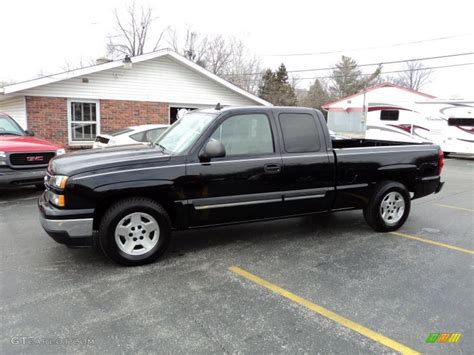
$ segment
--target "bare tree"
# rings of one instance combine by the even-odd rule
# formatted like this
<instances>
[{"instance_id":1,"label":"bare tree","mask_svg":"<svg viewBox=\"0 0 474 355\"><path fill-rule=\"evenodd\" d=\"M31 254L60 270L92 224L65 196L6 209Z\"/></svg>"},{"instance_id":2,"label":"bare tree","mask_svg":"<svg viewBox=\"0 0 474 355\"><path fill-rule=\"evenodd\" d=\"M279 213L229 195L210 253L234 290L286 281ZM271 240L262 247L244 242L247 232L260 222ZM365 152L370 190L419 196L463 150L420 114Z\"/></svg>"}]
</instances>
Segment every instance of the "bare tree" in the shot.
<instances>
[{"instance_id":1,"label":"bare tree","mask_svg":"<svg viewBox=\"0 0 474 355\"><path fill-rule=\"evenodd\" d=\"M115 58L126 55L131 56L135 56L140 55L149 51L154 51L158 49L165 33L167 30L166 28L156 32L155 29L157 26L158 18L153 16L153 11L151 7L145 8L142 6L138 9L134 1L132 4L128 5L123 15L120 15L116 8L113 12L116 26L116 33L108 36L107 49L109 57Z\"/></svg>"},{"instance_id":2,"label":"bare tree","mask_svg":"<svg viewBox=\"0 0 474 355\"><path fill-rule=\"evenodd\" d=\"M418 61L410 61L406 63L406 70L394 78L388 79L396 84L415 90L421 90L425 85L429 83L433 72L431 69L427 69L422 62Z\"/></svg>"},{"instance_id":3,"label":"bare tree","mask_svg":"<svg viewBox=\"0 0 474 355\"><path fill-rule=\"evenodd\" d=\"M207 49L206 62L207 69L213 73L217 75L222 76L228 73L232 70L231 66L234 58L232 57L237 54L238 48L238 43L233 39L226 39L221 35L217 35L210 40Z\"/></svg>"},{"instance_id":4,"label":"bare tree","mask_svg":"<svg viewBox=\"0 0 474 355\"><path fill-rule=\"evenodd\" d=\"M81 56L75 60L68 59L66 58L64 59L64 63L61 67L61 70L65 71L69 71L81 68L87 67L92 65L99 64L98 62L100 59L107 60L106 58L102 58L95 60L91 58L85 58Z\"/></svg>"},{"instance_id":5,"label":"bare tree","mask_svg":"<svg viewBox=\"0 0 474 355\"><path fill-rule=\"evenodd\" d=\"M0 80L0 88L14 83L14 81L12 81Z\"/></svg>"},{"instance_id":6,"label":"bare tree","mask_svg":"<svg viewBox=\"0 0 474 355\"><path fill-rule=\"evenodd\" d=\"M190 28L186 30L185 34L182 38L175 28L169 31L170 36L168 43L175 51L198 64L217 75L222 75L226 72L234 52L234 44L232 40L229 40L220 35L213 36L203 35Z\"/></svg>"},{"instance_id":7,"label":"bare tree","mask_svg":"<svg viewBox=\"0 0 474 355\"><path fill-rule=\"evenodd\" d=\"M260 86L263 74L259 58L252 54L244 47L241 41L235 48L226 73L221 76L237 86L253 94L257 94Z\"/></svg>"},{"instance_id":8,"label":"bare tree","mask_svg":"<svg viewBox=\"0 0 474 355\"><path fill-rule=\"evenodd\" d=\"M260 60L249 52L241 40L234 38L228 38L221 35L210 36L201 34L189 28L186 31L184 36L181 36L175 28L169 31L168 44L177 52L213 73L225 79L247 91L254 93L258 91L261 78Z\"/></svg>"},{"instance_id":9,"label":"bare tree","mask_svg":"<svg viewBox=\"0 0 474 355\"><path fill-rule=\"evenodd\" d=\"M188 59L204 67L206 66L204 57L206 56L207 52L208 37L202 35L195 31L191 28L187 28L183 37L182 38L180 34L177 29L174 27L168 31L168 44L175 52L179 53Z\"/></svg>"}]
</instances>

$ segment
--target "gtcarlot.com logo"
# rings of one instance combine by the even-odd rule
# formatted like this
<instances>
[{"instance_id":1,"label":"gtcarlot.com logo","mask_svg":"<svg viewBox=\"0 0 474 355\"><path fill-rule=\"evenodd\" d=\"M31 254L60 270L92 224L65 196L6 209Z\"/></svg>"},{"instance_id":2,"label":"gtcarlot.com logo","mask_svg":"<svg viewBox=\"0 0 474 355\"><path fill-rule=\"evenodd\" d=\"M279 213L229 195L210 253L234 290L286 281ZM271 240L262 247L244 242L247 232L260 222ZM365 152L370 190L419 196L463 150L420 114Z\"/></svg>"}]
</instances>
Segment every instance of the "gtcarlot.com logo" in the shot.
<instances>
[{"instance_id":1,"label":"gtcarlot.com logo","mask_svg":"<svg viewBox=\"0 0 474 355\"><path fill-rule=\"evenodd\" d=\"M10 343L14 345L64 345L68 346L85 345L94 345L95 342L95 338L45 338L26 336L14 336L10 338Z\"/></svg>"},{"instance_id":2,"label":"gtcarlot.com logo","mask_svg":"<svg viewBox=\"0 0 474 355\"><path fill-rule=\"evenodd\" d=\"M458 343L463 335L460 333L430 333L427 339L426 338L426 343Z\"/></svg>"}]
</instances>

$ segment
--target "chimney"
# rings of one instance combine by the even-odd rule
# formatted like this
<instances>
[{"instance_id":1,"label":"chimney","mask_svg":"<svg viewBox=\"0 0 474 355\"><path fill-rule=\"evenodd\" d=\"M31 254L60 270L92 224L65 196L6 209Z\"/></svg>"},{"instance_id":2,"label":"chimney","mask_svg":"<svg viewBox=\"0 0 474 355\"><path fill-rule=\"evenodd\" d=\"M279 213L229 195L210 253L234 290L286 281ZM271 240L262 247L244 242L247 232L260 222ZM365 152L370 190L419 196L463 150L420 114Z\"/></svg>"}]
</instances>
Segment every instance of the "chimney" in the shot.
<instances>
[{"instance_id":1,"label":"chimney","mask_svg":"<svg viewBox=\"0 0 474 355\"><path fill-rule=\"evenodd\" d=\"M96 64L98 65L107 63L112 61L112 60L105 57L101 57L96 59Z\"/></svg>"}]
</instances>

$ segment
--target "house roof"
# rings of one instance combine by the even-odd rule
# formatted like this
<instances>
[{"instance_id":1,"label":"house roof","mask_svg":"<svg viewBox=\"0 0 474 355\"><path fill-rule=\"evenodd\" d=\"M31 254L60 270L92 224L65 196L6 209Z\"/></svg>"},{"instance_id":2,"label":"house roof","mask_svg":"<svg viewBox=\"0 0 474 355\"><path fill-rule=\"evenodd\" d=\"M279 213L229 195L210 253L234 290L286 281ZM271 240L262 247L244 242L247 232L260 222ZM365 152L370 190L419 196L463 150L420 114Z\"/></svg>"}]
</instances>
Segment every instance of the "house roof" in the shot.
<instances>
[{"instance_id":1,"label":"house roof","mask_svg":"<svg viewBox=\"0 0 474 355\"><path fill-rule=\"evenodd\" d=\"M428 94L427 94L411 89L398 85L391 83L386 82L384 83L378 84L368 88L365 90L352 95L330 102L326 103L321 107L326 110L328 109L335 104L342 102L362 94L365 91L365 93L386 87L390 87L395 88L413 93L424 97L432 99L436 97Z\"/></svg>"},{"instance_id":2,"label":"house roof","mask_svg":"<svg viewBox=\"0 0 474 355\"><path fill-rule=\"evenodd\" d=\"M110 69L121 67L123 64L122 59L72 70L45 76L38 78L12 84L6 85L0 88L0 94L6 95L41 86L61 81ZM169 49L165 49L133 57L130 58L133 64L161 57L167 56L196 72L245 97L253 101L266 106L271 106L272 104L242 89L212 73L200 66L184 57Z\"/></svg>"}]
</instances>

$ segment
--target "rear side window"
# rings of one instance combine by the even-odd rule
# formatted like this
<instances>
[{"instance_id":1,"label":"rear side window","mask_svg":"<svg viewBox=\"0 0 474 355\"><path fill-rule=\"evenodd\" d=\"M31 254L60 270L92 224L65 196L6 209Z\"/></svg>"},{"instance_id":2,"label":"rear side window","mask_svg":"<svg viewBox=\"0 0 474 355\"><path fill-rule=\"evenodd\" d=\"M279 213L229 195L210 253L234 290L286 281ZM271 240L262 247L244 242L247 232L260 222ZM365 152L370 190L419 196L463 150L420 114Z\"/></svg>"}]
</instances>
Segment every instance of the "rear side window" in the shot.
<instances>
[{"instance_id":1,"label":"rear side window","mask_svg":"<svg viewBox=\"0 0 474 355\"><path fill-rule=\"evenodd\" d=\"M141 132L130 135L131 136L129 137L138 142L146 142L146 132Z\"/></svg>"},{"instance_id":2,"label":"rear side window","mask_svg":"<svg viewBox=\"0 0 474 355\"><path fill-rule=\"evenodd\" d=\"M318 130L314 116L307 114L302 114L291 113L287 114L279 114L279 120L283 135L285 151L289 153L295 153L316 152L320 150L320 143Z\"/></svg>"},{"instance_id":3,"label":"rear side window","mask_svg":"<svg viewBox=\"0 0 474 355\"><path fill-rule=\"evenodd\" d=\"M146 136L145 138L147 142L153 142L167 129L163 127L163 128L152 129L146 132Z\"/></svg>"}]
</instances>

